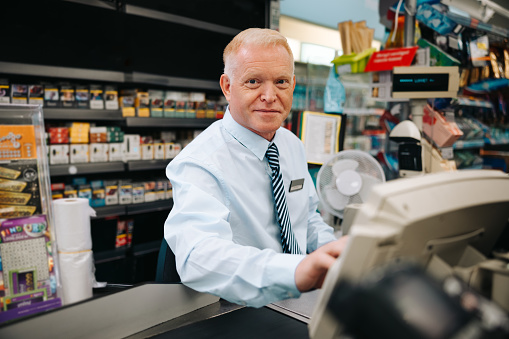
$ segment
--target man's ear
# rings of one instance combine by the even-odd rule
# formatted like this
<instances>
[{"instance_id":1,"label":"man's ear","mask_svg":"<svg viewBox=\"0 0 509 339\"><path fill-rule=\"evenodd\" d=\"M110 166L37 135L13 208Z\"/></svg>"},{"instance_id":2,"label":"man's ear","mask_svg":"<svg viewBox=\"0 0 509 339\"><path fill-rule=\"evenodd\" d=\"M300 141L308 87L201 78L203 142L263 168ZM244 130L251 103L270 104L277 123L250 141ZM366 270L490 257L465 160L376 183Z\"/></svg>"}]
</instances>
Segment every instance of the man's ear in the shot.
<instances>
[{"instance_id":1,"label":"man's ear","mask_svg":"<svg viewBox=\"0 0 509 339\"><path fill-rule=\"evenodd\" d=\"M230 101L231 91L231 84L230 79L227 74L222 74L220 78L220 86L225 97L228 102Z\"/></svg>"}]
</instances>

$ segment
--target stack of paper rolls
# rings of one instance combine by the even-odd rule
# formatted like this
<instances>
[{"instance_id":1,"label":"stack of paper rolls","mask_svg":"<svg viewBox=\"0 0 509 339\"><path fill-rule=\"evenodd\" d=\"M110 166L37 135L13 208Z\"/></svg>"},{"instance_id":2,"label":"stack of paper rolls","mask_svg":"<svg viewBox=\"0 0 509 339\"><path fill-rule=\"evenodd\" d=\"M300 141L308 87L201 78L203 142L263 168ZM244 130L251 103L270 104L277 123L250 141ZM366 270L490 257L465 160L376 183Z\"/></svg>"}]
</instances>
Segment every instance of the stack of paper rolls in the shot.
<instances>
[{"instance_id":1,"label":"stack of paper rolls","mask_svg":"<svg viewBox=\"0 0 509 339\"><path fill-rule=\"evenodd\" d=\"M56 238L60 276L62 289L62 294L63 304L69 304L92 297L93 288L93 284L95 280L90 222L90 217L95 216L95 212L89 205L89 200L82 198L70 198L68 199L60 199L53 201L53 207Z\"/></svg>"}]
</instances>

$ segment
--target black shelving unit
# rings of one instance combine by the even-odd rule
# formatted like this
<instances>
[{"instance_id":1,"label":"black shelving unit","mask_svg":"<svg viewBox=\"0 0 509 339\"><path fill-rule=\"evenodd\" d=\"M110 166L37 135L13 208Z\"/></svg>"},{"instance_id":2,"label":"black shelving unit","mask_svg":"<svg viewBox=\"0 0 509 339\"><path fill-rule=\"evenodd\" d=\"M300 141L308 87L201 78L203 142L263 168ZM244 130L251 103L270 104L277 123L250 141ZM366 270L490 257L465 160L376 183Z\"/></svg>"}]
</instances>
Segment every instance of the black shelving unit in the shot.
<instances>
[{"instance_id":1,"label":"black shelving unit","mask_svg":"<svg viewBox=\"0 0 509 339\"><path fill-rule=\"evenodd\" d=\"M196 0L177 3L160 0L156 1L130 1L117 7L100 2L69 1L35 2L27 6L19 2L7 2L0 13L0 18L6 27L15 27L18 36L30 36L34 32L39 32L29 45L14 35L9 35L2 40L3 52L0 58L0 77L8 80L13 84L34 84L45 82L57 85L64 83L86 85L114 85L118 90L139 88L169 91L203 92L214 97L222 95L218 79L223 71L222 53L224 47L238 32L250 27L269 27L270 0L248 0L223 6ZM163 235L164 220L174 204L172 199L138 204L95 207L97 216L92 219L96 279L110 283L137 283L154 279L157 254ZM52 108L43 107L43 114L48 125L80 121L110 126L120 126L123 131L139 134L141 129L205 129L217 119L122 117L122 110L107 110ZM64 181L77 176L96 177L105 172L104 178L114 177L144 180L155 171L160 178L171 159L159 160L49 165L52 181ZM117 229L116 218L134 219L133 243L130 248L114 249ZM110 39L86 39L71 46L68 42L79 36L104 36L104 32L108 32ZM140 47L139 41L150 47L150 51ZM197 48L207 51L207 61ZM44 49L44 53L32 53Z\"/></svg>"},{"instance_id":2,"label":"black shelving unit","mask_svg":"<svg viewBox=\"0 0 509 339\"><path fill-rule=\"evenodd\" d=\"M125 172L125 164L122 162L102 162L100 163L88 163L66 164L62 164L50 165L50 176L69 176L102 173L106 173Z\"/></svg>"},{"instance_id":3,"label":"black shelving unit","mask_svg":"<svg viewBox=\"0 0 509 339\"><path fill-rule=\"evenodd\" d=\"M98 207L94 207L96 214L95 218L102 218L116 216L134 215L139 214L152 212L159 211L170 210L173 205L173 199L167 199L165 200L160 200L152 202L148 202L136 204L116 205L104 206Z\"/></svg>"},{"instance_id":4,"label":"black shelving unit","mask_svg":"<svg viewBox=\"0 0 509 339\"><path fill-rule=\"evenodd\" d=\"M125 122L127 127L160 127L183 128L205 128L218 119L210 119L202 118L204 119L182 118L150 118L130 117L126 117Z\"/></svg>"},{"instance_id":5,"label":"black shelving unit","mask_svg":"<svg viewBox=\"0 0 509 339\"><path fill-rule=\"evenodd\" d=\"M123 122L124 119L120 110L93 109L63 108L43 108L44 120L69 120L76 121L74 120L91 121L112 121Z\"/></svg>"},{"instance_id":6,"label":"black shelving unit","mask_svg":"<svg viewBox=\"0 0 509 339\"><path fill-rule=\"evenodd\" d=\"M133 172L131 171L152 170L164 170L168 164L171 160L172 159L160 159L158 160L146 160L132 161L128 161L126 165L127 167L127 171Z\"/></svg>"}]
</instances>

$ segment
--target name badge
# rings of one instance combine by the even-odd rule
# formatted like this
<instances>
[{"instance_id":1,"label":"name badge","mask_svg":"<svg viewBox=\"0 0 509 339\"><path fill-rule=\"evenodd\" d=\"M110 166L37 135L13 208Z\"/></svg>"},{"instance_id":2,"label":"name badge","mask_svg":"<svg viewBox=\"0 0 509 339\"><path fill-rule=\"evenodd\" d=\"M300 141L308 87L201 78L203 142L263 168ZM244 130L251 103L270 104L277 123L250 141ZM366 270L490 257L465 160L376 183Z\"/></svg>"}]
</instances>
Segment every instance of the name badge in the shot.
<instances>
[{"instance_id":1,"label":"name badge","mask_svg":"<svg viewBox=\"0 0 509 339\"><path fill-rule=\"evenodd\" d=\"M293 180L292 180L290 184L289 192L292 192L300 190L303 188L304 180L304 178L301 179Z\"/></svg>"}]
</instances>

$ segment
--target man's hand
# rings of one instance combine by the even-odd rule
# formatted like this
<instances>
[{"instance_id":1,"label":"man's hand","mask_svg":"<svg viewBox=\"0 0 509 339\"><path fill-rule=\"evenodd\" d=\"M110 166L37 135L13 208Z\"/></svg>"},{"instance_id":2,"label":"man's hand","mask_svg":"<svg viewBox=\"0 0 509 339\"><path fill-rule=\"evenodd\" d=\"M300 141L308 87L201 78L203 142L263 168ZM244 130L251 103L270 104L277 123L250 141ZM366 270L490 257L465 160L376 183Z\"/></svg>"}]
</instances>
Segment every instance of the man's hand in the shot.
<instances>
[{"instance_id":1,"label":"man's hand","mask_svg":"<svg viewBox=\"0 0 509 339\"><path fill-rule=\"evenodd\" d=\"M296 286L300 292L305 292L316 288L320 288L322 285L328 270L340 255L347 243L348 236L343 236L337 240L324 245L308 255L303 259L297 267L295 273L295 278Z\"/></svg>"}]
</instances>

